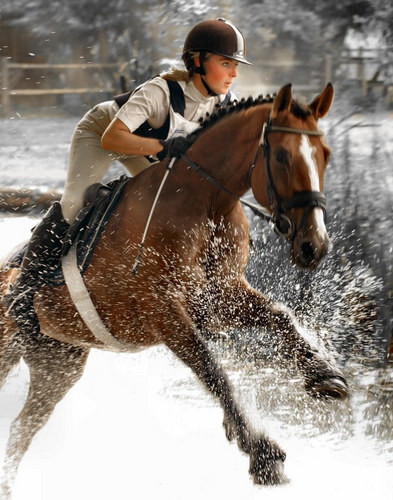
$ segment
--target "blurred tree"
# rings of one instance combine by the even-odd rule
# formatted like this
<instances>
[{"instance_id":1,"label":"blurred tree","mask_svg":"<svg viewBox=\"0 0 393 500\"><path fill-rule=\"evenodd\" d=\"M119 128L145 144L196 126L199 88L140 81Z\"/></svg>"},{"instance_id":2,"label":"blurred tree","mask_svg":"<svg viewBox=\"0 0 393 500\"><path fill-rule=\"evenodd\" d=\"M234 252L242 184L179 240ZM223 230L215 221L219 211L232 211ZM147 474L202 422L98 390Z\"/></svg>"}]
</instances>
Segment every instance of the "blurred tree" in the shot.
<instances>
[{"instance_id":1,"label":"blurred tree","mask_svg":"<svg viewBox=\"0 0 393 500\"><path fill-rule=\"evenodd\" d=\"M368 29L380 35L383 49L381 53L381 71L391 83L393 79L393 3L386 0L374 0L373 5L375 10L375 14L370 20Z\"/></svg>"},{"instance_id":2,"label":"blurred tree","mask_svg":"<svg viewBox=\"0 0 393 500\"><path fill-rule=\"evenodd\" d=\"M58 61L69 61L87 57L91 60L131 61L138 57L140 72L147 72L153 63L163 58L173 59L179 57L183 40L189 28L202 19L221 16L230 18L247 35L249 56L260 66L271 50L281 48L297 58L310 62L317 61L325 52L338 53L350 28L367 34L371 29L381 34L387 45L392 44L393 34L393 6L389 0L282 0L217 0L210 2L203 0L117 0L116 5L106 0L31 0L1 0L0 17L13 16L14 22L26 26L37 35L39 49Z\"/></svg>"},{"instance_id":3,"label":"blurred tree","mask_svg":"<svg viewBox=\"0 0 393 500\"><path fill-rule=\"evenodd\" d=\"M370 19L377 16L374 4L368 0L341 0L339 3L333 0L264 0L256 2L255 0L241 0L238 5L237 16L242 19L242 25L247 27L257 45L254 51L262 47L274 48L284 45L293 49L296 54L308 58L327 51L333 51L341 48L346 35L349 29L363 30L369 27ZM389 0L378 0L382 3L387 3Z\"/></svg>"},{"instance_id":4,"label":"blurred tree","mask_svg":"<svg viewBox=\"0 0 393 500\"><path fill-rule=\"evenodd\" d=\"M15 12L18 16L13 23L28 26L31 31L37 35L37 39L52 34L52 44L47 47L47 51L52 53L59 60L69 60L68 47L79 46L83 43L84 47L92 47L92 57L101 56L100 49L106 53L107 57L116 56L114 46L127 53L125 32L131 30L137 34L138 38L143 38L143 33L141 20L136 9L131 9L129 0L117 0L115 10L112 4L106 0L53 0L49 3L45 0L33 0L27 4L21 0L4 0L6 7L2 10ZM103 39L101 33L105 33L107 37L108 48L100 47ZM46 50L44 45L41 50ZM83 56L83 50L79 48ZM138 0L134 3L139 4Z\"/></svg>"},{"instance_id":5,"label":"blurred tree","mask_svg":"<svg viewBox=\"0 0 393 500\"><path fill-rule=\"evenodd\" d=\"M104 34L107 40L108 47L105 49L108 57L118 59L120 55L131 59L133 43L137 40L139 48L144 46L149 47L157 40L157 45L169 45L169 49L178 37L167 37L163 39L161 35L167 33L170 28L193 24L204 17L212 10L206 2L194 0L117 0L116 6L106 0L53 0L49 2L45 0L32 0L27 3L23 0L2 0L0 16L13 15L13 24L28 26L30 30L39 36L46 36L56 33L58 41L57 57L61 57L61 47L83 43L85 46L92 47L93 55L98 55L100 35Z\"/></svg>"}]
</instances>

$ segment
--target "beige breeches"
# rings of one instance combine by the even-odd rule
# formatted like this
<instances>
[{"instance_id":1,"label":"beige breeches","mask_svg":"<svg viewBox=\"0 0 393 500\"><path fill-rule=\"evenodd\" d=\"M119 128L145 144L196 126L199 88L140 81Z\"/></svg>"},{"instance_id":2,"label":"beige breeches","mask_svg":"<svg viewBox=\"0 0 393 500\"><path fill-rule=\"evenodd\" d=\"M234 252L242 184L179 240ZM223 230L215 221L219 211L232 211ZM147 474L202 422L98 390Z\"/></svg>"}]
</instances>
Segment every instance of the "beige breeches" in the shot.
<instances>
[{"instance_id":1,"label":"beige breeches","mask_svg":"<svg viewBox=\"0 0 393 500\"><path fill-rule=\"evenodd\" d=\"M73 222L83 205L84 193L89 186L95 183L100 182L113 161L117 160L121 162L133 177L152 164L143 156L124 156L101 148L101 136L111 121L118 109L117 105L113 100L99 104L85 114L78 124L73 134L71 143L68 174L63 195L60 201L64 217L69 223Z\"/></svg>"}]
</instances>

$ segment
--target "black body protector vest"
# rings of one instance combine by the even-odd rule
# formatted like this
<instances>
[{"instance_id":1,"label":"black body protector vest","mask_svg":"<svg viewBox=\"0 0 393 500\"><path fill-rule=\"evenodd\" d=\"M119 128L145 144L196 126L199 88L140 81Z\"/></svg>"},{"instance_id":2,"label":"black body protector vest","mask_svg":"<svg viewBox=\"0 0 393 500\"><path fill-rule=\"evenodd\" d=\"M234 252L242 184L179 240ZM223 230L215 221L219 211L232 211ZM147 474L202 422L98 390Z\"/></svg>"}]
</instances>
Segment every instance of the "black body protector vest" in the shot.
<instances>
[{"instance_id":1,"label":"black body protector vest","mask_svg":"<svg viewBox=\"0 0 393 500\"><path fill-rule=\"evenodd\" d=\"M146 121L136 129L133 133L142 137L153 138L161 140L165 140L167 138L170 126L170 114L169 112L163 125L159 128L154 128ZM174 111L184 117L185 103L185 99L183 89L177 81L166 80L170 94L170 105ZM133 90L116 96L114 98L120 109L125 104L132 95L140 89L140 86ZM221 104L222 108L226 106L230 100L231 94L229 91L225 97L225 98Z\"/></svg>"}]
</instances>

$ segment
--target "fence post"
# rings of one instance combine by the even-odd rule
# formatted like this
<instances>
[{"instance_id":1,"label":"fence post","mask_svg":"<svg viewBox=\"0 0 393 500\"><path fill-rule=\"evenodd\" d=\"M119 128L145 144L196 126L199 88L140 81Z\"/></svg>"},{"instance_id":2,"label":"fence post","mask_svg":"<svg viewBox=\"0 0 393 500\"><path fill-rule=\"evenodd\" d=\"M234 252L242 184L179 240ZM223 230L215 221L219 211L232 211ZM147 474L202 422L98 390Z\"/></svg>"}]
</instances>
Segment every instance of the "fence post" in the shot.
<instances>
[{"instance_id":1,"label":"fence post","mask_svg":"<svg viewBox=\"0 0 393 500\"><path fill-rule=\"evenodd\" d=\"M0 58L1 83L1 108L0 112L5 115L8 114L9 110L10 99L9 94L9 73L8 62L7 58L3 57L4 58Z\"/></svg>"},{"instance_id":2,"label":"fence post","mask_svg":"<svg viewBox=\"0 0 393 500\"><path fill-rule=\"evenodd\" d=\"M330 54L326 54L324 60L324 84L327 84L328 82L332 82L333 78L333 72L332 57Z\"/></svg>"},{"instance_id":3,"label":"fence post","mask_svg":"<svg viewBox=\"0 0 393 500\"><path fill-rule=\"evenodd\" d=\"M361 82L361 89L362 95L364 98L367 94L367 83L365 67L363 48L361 46L358 51L358 59L357 74L357 78L362 81Z\"/></svg>"}]
</instances>

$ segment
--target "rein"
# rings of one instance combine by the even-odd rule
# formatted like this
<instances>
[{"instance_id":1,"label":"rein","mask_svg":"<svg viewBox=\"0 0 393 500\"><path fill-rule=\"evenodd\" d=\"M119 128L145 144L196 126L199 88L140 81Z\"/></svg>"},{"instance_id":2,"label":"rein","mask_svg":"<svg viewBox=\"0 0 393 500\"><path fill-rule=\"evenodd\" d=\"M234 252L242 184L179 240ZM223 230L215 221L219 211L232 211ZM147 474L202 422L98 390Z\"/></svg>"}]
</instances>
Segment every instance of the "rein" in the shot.
<instances>
[{"instance_id":1,"label":"rein","mask_svg":"<svg viewBox=\"0 0 393 500\"><path fill-rule=\"evenodd\" d=\"M191 160L184 153L181 157L186 163L189 166L210 182L233 198L240 202L244 205L248 207L257 215L269 221L273 220L273 217L267 209L263 207L250 202L236 195L229 190L215 179L197 164ZM258 149L254 161L250 167L249 172L249 178L251 177L251 173L255 165L257 157Z\"/></svg>"}]
</instances>

